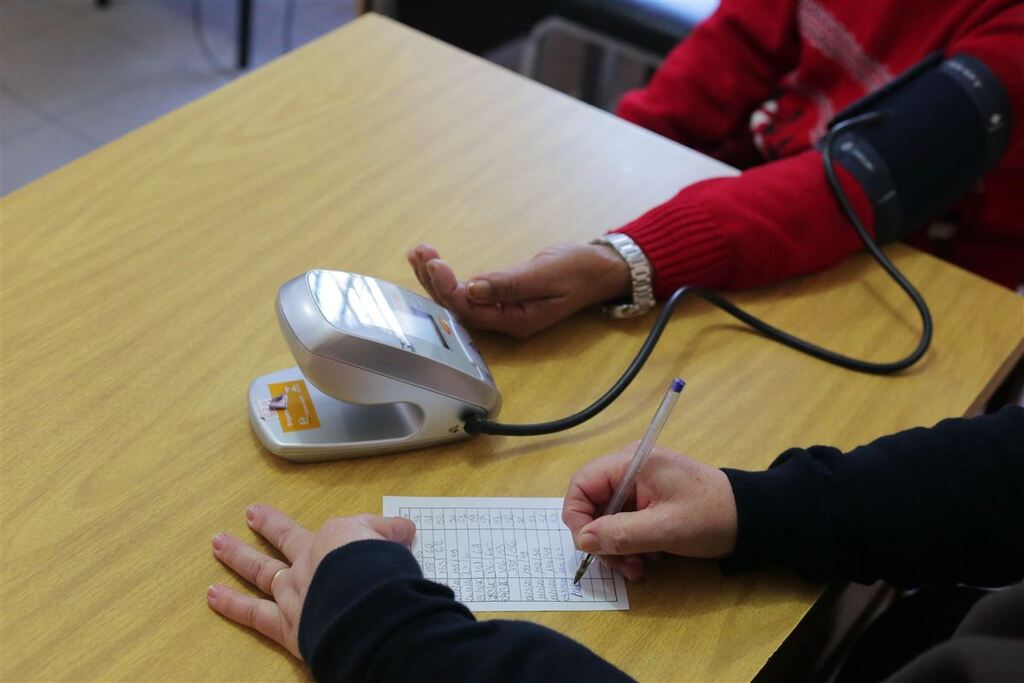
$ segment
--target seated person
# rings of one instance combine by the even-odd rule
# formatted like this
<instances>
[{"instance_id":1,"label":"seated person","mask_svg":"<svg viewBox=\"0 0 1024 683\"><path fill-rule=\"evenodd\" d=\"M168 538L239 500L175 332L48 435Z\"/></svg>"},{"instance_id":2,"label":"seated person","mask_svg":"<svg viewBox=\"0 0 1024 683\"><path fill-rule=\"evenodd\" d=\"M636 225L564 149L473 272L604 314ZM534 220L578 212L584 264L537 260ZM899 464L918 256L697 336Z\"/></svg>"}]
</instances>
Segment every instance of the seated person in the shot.
<instances>
[{"instance_id":1,"label":"seated person","mask_svg":"<svg viewBox=\"0 0 1024 683\"><path fill-rule=\"evenodd\" d=\"M885 437L845 454L832 447L791 448L780 455L766 472L717 470L660 447L654 451L637 477L631 511L597 518L631 457L630 449L588 463L571 479L562 514L580 550L599 553L604 560L635 579L643 570L642 553L663 552L698 558L722 558L722 568L731 573L766 564L786 565L811 580L887 581L902 587L966 584L994 587L1013 586L987 596L971 608L950 639L901 666L891 680L1024 680L1024 467L1024 407L1005 407L998 415L946 420L929 429L918 428ZM268 596L256 599L219 584L209 587L206 601L215 611L276 641L309 665L316 680L526 681L550 679L587 681L628 680L624 673L574 641L533 623L497 620L477 622L447 587L425 580L408 548L416 529L410 520L369 515L331 519L315 534L269 506L253 505L246 511L250 527L280 549L288 563L261 553L226 532L213 538L214 555Z\"/></svg>"},{"instance_id":2,"label":"seated person","mask_svg":"<svg viewBox=\"0 0 1024 683\"><path fill-rule=\"evenodd\" d=\"M744 170L741 175L698 182L614 232L640 249L653 271L653 296L664 299L683 284L718 289L752 288L828 268L863 246L829 189L818 148L830 119L849 105L875 91L934 52L975 61L966 70L986 74L1008 101L1009 113L992 124L1005 127L1005 152L945 211L939 225L914 224L905 205L903 222L883 220L878 207L887 197L870 197L863 179L840 162L836 166L842 186L858 216L879 241L908 237L909 242L1013 289L1024 281L1024 226L1020 188L1024 186L1024 79L1019 62L1024 50L1024 13L1018 0L945 0L913 8L893 0L872 4L869 12L856 0L778 0L774 2L723 1L719 9L675 48L645 88L626 94L618 109L620 117ZM619 244L557 244L518 266L460 280L436 250L424 244L409 252L409 260L423 288L470 326L525 337L593 304L633 300L643 308L653 303L646 288L632 281ZM908 172L912 184L922 168L949 170L951 144L963 136L953 135L934 144L934 157L922 148ZM940 106L901 112L912 128L940 125L950 117Z\"/></svg>"}]
</instances>

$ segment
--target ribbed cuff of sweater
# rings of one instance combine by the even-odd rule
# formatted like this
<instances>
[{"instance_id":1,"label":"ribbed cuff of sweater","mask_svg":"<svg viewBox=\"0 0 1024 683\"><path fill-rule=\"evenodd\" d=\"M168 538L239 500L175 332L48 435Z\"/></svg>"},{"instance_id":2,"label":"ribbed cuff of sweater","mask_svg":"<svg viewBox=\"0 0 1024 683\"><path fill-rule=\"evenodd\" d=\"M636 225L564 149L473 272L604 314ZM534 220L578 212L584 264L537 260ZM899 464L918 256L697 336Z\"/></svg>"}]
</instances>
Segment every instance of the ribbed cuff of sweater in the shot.
<instances>
[{"instance_id":1,"label":"ribbed cuff of sweater","mask_svg":"<svg viewBox=\"0 0 1024 683\"><path fill-rule=\"evenodd\" d=\"M422 578L420 567L407 548L393 542L380 540L364 540L351 543L334 550L324 557L314 574L303 606L298 637L300 651L317 681L333 679L338 673L356 665L351 660L362 659L367 646L358 636L381 631L381 624L395 615L373 613L374 609L386 604L390 598L382 597L371 599L372 593L382 591L379 596L401 595L397 587ZM364 625L361 633L350 633L353 625ZM344 643L346 648L331 647L335 643ZM372 619L373 628L365 626ZM445 587L435 586L439 590L448 591Z\"/></svg>"},{"instance_id":2,"label":"ribbed cuff of sweater","mask_svg":"<svg viewBox=\"0 0 1024 683\"><path fill-rule=\"evenodd\" d=\"M732 260L727 242L719 227L701 205L688 197L692 188L716 180L710 180L687 188L671 200L652 209L635 220L614 231L624 233L634 240L650 261L654 272L654 294L661 299L667 298L679 287L689 284L715 288L726 286L730 278Z\"/></svg>"},{"instance_id":3,"label":"ribbed cuff of sweater","mask_svg":"<svg viewBox=\"0 0 1024 683\"><path fill-rule=\"evenodd\" d=\"M814 518L818 503L813 491L801 486L799 471L788 465L783 457L780 462L766 471L752 472L722 468L732 487L737 509L737 539L735 553L719 563L724 574L732 574L777 562L792 567L799 556L813 551L813 532L808 527L808 520Z\"/></svg>"}]
</instances>

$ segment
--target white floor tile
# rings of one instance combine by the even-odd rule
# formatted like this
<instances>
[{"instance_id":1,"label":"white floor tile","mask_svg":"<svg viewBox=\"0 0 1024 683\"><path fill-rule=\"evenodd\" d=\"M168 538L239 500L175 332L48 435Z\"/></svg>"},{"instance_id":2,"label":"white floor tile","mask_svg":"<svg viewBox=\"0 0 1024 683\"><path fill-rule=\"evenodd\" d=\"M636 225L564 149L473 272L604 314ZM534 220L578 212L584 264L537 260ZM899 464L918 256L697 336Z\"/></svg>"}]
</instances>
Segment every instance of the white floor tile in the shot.
<instances>
[{"instance_id":1,"label":"white floor tile","mask_svg":"<svg viewBox=\"0 0 1024 683\"><path fill-rule=\"evenodd\" d=\"M38 30L32 39L4 47L0 68L0 82L23 99L53 114L58 115L102 99L120 88L122 83L141 77L152 64L139 58L138 52L113 39L94 22L72 20L67 22L58 22ZM89 13L105 14L96 9Z\"/></svg>"},{"instance_id":2,"label":"white floor tile","mask_svg":"<svg viewBox=\"0 0 1024 683\"><path fill-rule=\"evenodd\" d=\"M9 140L0 143L0 195L5 195L21 186L66 164L93 149L94 145L84 142L76 136L54 125L47 124L31 128Z\"/></svg>"},{"instance_id":3,"label":"white floor tile","mask_svg":"<svg viewBox=\"0 0 1024 683\"><path fill-rule=\"evenodd\" d=\"M98 9L92 0L0 0L0 38L3 52L0 67L0 164L3 168L0 193L5 193L101 144L106 143L217 88L242 73L235 70L238 9L238 0L201 0L204 39L218 62L228 69L226 75L216 73L205 59L194 34L192 0L113 0L107 9ZM356 17L357 0L296 0L289 37L294 48ZM285 0L256 0L253 12L251 63L253 68L279 57L283 51Z\"/></svg>"},{"instance_id":4,"label":"white floor tile","mask_svg":"<svg viewBox=\"0 0 1024 683\"><path fill-rule=\"evenodd\" d=\"M65 22L67 16L65 10L68 5L81 0L0 0L0 44L5 51L20 42L31 39L40 30Z\"/></svg>"},{"instance_id":5,"label":"white floor tile","mask_svg":"<svg viewBox=\"0 0 1024 683\"><path fill-rule=\"evenodd\" d=\"M112 0L112 5L104 12L82 12L82 21L91 23L110 37L130 49L135 59L151 68L164 68L174 64L205 65L195 38L192 21L192 2L185 0ZM233 65L235 37L236 0L203 0L200 4L204 38L213 51L228 65Z\"/></svg>"},{"instance_id":6,"label":"white floor tile","mask_svg":"<svg viewBox=\"0 0 1024 683\"><path fill-rule=\"evenodd\" d=\"M7 89L0 86L0 141L7 140L28 128L44 124L48 122L29 108L21 101L10 93Z\"/></svg>"},{"instance_id":7,"label":"white floor tile","mask_svg":"<svg viewBox=\"0 0 1024 683\"><path fill-rule=\"evenodd\" d=\"M90 106L67 114L65 118L76 128L95 138L102 144L109 142L218 88L224 81L204 67L193 66L188 68L169 68L150 74L143 80L119 91Z\"/></svg>"}]
</instances>

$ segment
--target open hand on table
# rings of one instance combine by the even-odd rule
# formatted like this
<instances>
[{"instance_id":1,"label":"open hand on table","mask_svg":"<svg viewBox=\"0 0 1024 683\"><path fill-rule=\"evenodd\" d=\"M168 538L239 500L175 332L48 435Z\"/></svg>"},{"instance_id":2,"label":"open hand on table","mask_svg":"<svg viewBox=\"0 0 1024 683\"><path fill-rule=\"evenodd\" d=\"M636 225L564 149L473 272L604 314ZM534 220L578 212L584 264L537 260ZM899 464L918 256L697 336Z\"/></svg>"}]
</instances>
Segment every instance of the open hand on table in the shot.
<instances>
[{"instance_id":1,"label":"open hand on table","mask_svg":"<svg viewBox=\"0 0 1024 683\"><path fill-rule=\"evenodd\" d=\"M231 620L259 632L280 644L296 657L301 658L298 645L298 628L305 597L316 569L325 556L335 549L358 540L386 540L408 545L415 534L415 524L403 518L386 518L369 514L329 519L315 534L271 506L255 504L248 506L246 514L249 526L278 549L288 562L267 555L228 533L216 534L212 543L214 556L268 597L259 598L241 593L221 584L211 585L207 592L207 602L212 609Z\"/></svg>"},{"instance_id":2,"label":"open hand on table","mask_svg":"<svg viewBox=\"0 0 1024 683\"><path fill-rule=\"evenodd\" d=\"M464 325L475 328L496 331L519 337L529 336L589 306L629 297L631 284L629 269L625 262L612 248L605 245L563 243L546 248L525 262L507 269L476 275L465 281L460 281L453 270L432 246L422 244L407 253L407 258L424 290L437 302L454 313Z\"/></svg>"},{"instance_id":3,"label":"open hand on table","mask_svg":"<svg viewBox=\"0 0 1024 683\"><path fill-rule=\"evenodd\" d=\"M585 465L572 477L563 504L563 521L570 530L579 550L600 555L607 564L632 580L642 577L645 555L661 552L696 558L715 558L729 555L735 548L737 529L737 512L731 484L723 472L661 447L654 447L636 478L634 490L621 513L601 517L601 512L611 499L617 484L625 472L636 448L635 443L616 453L599 458Z\"/></svg>"}]
</instances>

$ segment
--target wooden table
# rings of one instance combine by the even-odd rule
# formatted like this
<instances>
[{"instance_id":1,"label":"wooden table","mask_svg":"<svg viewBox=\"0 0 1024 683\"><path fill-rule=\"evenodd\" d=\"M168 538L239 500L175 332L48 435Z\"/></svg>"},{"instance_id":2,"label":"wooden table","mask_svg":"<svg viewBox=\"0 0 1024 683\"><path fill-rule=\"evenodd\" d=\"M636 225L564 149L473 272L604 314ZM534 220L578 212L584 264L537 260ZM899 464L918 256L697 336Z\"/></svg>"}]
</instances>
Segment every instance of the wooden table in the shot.
<instances>
[{"instance_id":1,"label":"wooden table","mask_svg":"<svg viewBox=\"0 0 1024 683\"><path fill-rule=\"evenodd\" d=\"M430 240L463 274L514 263L554 240L584 240L623 223L698 178L733 172L712 160L378 17L367 16L2 199L2 680L262 680L303 678L304 667L262 638L222 620L205 606L206 585L231 578L210 554L210 537L224 529L246 536L244 507L254 500L276 505L314 528L332 515L381 510L381 495L559 496L575 468L639 436L669 377L678 373L690 382L684 401L662 441L713 465L763 469L787 445L829 442L846 448L896 430L974 411L1022 351L1022 298L934 259L903 247L889 252L930 302L936 321L935 343L923 362L899 377L864 376L832 367L742 331L728 317L700 303L686 303L638 380L603 416L564 435L527 439L481 437L459 445L347 462L297 466L265 453L248 427L244 395L252 377L293 364L275 323L274 296L279 284L313 266L371 273L416 289L403 253L420 240ZM628 613L522 613L579 640L633 675L646 680L736 680L752 678L805 614L821 591L779 571L724 579L713 562L663 562L646 582L631 586ZM612 322L595 313L580 316L526 342L476 335L505 396L505 421L533 421L564 415L598 396L633 355L651 320ZM825 274L735 297L757 315L839 350L878 359L900 356L917 340L918 323L911 305L868 258L858 257Z\"/></svg>"}]
</instances>

